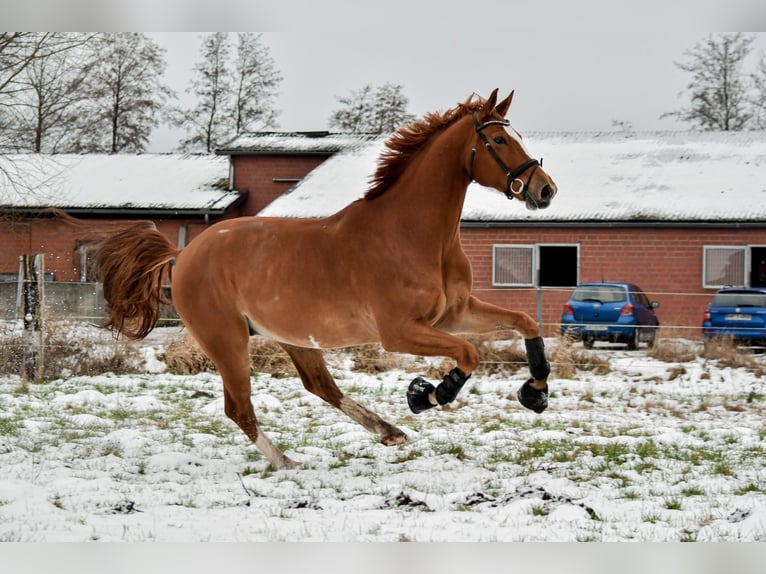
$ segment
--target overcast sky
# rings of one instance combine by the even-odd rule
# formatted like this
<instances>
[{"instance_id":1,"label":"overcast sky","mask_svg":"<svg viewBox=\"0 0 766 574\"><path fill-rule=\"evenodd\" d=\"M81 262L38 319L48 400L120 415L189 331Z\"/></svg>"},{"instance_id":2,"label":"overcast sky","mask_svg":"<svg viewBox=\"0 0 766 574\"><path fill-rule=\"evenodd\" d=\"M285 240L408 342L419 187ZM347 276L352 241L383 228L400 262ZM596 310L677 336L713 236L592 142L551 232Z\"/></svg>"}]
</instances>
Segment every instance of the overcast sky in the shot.
<instances>
[{"instance_id":1,"label":"overcast sky","mask_svg":"<svg viewBox=\"0 0 766 574\"><path fill-rule=\"evenodd\" d=\"M344 96L366 84L399 83L410 102L409 111L417 116L430 111L447 109L476 91L484 97L497 86L503 96L514 88L516 92L509 119L521 132L561 130L610 130L614 121L629 122L635 130L684 129L689 126L659 117L689 101L678 97L690 77L673 64L710 32L766 29L766 10L761 0L432 0L26 0L0 0L0 18L6 30L172 30L151 35L167 50L167 80L186 104L192 103L185 92L199 53L201 33L182 30L283 30L264 34L283 79L278 100L281 130L326 130L331 112L337 108L336 96ZM161 127L154 135L150 151L171 151L182 134ZM766 32L758 32L753 58L766 52Z\"/></svg>"},{"instance_id":2,"label":"overcast sky","mask_svg":"<svg viewBox=\"0 0 766 574\"><path fill-rule=\"evenodd\" d=\"M280 129L291 131L328 129L330 113L339 106L335 96L344 96L368 83L374 85L392 82L403 85L403 92L409 99L409 111L417 116L429 111L449 108L475 91L485 97L496 86L504 96L512 89L516 91L509 118L520 132L562 130L610 130L614 121L629 122L635 130L685 129L690 126L659 116L689 102L679 95L690 78L673 63L685 59L683 54L711 32L673 28L649 30L627 20L620 26L553 26L549 28L509 20L508 32L483 31L478 23L467 30L458 30L454 15L441 25L419 31L405 30L400 33L384 25L376 31L348 29L330 32L319 28L296 31L264 33L264 39L283 77L278 100ZM167 51L167 80L186 104L192 97L185 93L194 63L200 60L199 47L203 33L151 33ZM156 131L150 151L170 151L180 135L166 128ZM751 64L762 53L766 58L766 33L757 33Z\"/></svg>"}]
</instances>

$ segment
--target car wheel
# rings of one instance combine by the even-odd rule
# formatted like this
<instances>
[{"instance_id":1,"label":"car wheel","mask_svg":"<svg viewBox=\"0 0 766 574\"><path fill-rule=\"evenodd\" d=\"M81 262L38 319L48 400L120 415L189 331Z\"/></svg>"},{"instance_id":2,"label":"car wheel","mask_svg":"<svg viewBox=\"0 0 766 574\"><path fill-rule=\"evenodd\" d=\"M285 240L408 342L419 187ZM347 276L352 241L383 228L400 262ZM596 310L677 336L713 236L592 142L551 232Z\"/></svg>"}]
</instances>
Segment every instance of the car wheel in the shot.
<instances>
[{"instance_id":1,"label":"car wheel","mask_svg":"<svg viewBox=\"0 0 766 574\"><path fill-rule=\"evenodd\" d=\"M638 347L638 340L639 332L638 328L635 328L632 334L628 337L627 342L627 350L636 350Z\"/></svg>"}]
</instances>

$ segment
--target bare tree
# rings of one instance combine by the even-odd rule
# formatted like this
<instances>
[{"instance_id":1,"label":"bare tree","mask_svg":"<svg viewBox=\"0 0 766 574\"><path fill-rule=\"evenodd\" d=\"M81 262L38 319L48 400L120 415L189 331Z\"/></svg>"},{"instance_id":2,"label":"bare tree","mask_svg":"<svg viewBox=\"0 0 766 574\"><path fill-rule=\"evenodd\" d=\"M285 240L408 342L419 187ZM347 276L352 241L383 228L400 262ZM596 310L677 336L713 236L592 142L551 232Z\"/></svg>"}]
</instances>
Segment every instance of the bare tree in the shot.
<instances>
[{"instance_id":1,"label":"bare tree","mask_svg":"<svg viewBox=\"0 0 766 574\"><path fill-rule=\"evenodd\" d=\"M50 32L41 33L31 32L0 32L0 150L11 151L23 149L23 145L19 137L18 112L19 105L29 88L23 81L27 69L37 62L48 57L56 54L60 51L56 44L58 34Z\"/></svg>"},{"instance_id":2,"label":"bare tree","mask_svg":"<svg viewBox=\"0 0 766 574\"><path fill-rule=\"evenodd\" d=\"M766 129L766 55L761 54L755 72L751 75L754 87L754 95L752 100L754 121L754 126L758 129Z\"/></svg>"},{"instance_id":3,"label":"bare tree","mask_svg":"<svg viewBox=\"0 0 766 574\"><path fill-rule=\"evenodd\" d=\"M357 90L353 90L348 96L343 97L335 96L341 107L334 111L331 116L329 122L329 126L337 128L343 132L354 133L363 133L370 129L373 119L373 89L370 84L366 84L361 88Z\"/></svg>"},{"instance_id":4,"label":"bare tree","mask_svg":"<svg viewBox=\"0 0 766 574\"><path fill-rule=\"evenodd\" d=\"M30 138L25 136L20 114L31 89L27 80L33 69L49 59L61 57L73 49L74 45L71 38L65 34L48 32L0 32L0 153L0 185L0 203L12 204L15 196L44 196L48 187L50 174L41 169L37 156L30 155L13 157L6 152L29 151Z\"/></svg>"},{"instance_id":5,"label":"bare tree","mask_svg":"<svg viewBox=\"0 0 766 574\"><path fill-rule=\"evenodd\" d=\"M666 113L661 117L672 116L685 122L689 122L705 130L741 130L748 126L752 117L748 94L748 78L742 70L743 64L750 52L754 36L740 33L712 35L685 53L686 60L675 65L693 76L684 90L690 95L690 105L673 112Z\"/></svg>"},{"instance_id":6,"label":"bare tree","mask_svg":"<svg viewBox=\"0 0 766 574\"><path fill-rule=\"evenodd\" d=\"M374 133L391 133L401 126L414 120L414 116L406 111L409 100L403 93L403 86L398 84L387 82L375 90L372 117L373 121L372 128Z\"/></svg>"},{"instance_id":7,"label":"bare tree","mask_svg":"<svg viewBox=\"0 0 766 574\"><path fill-rule=\"evenodd\" d=\"M275 106L275 98L280 84L283 78L277 69L268 47L261 42L261 34L247 33L239 33L238 38L238 47L234 73L235 96L234 100L235 116L235 134L266 128L276 127L279 111Z\"/></svg>"},{"instance_id":8,"label":"bare tree","mask_svg":"<svg viewBox=\"0 0 766 574\"><path fill-rule=\"evenodd\" d=\"M358 90L352 91L348 97L336 97L337 101L343 106L333 112L329 121L330 127L338 127L342 132L357 133L373 133L377 134L390 133L415 118L406 111L409 100L403 93L403 86L388 82L374 89L369 83Z\"/></svg>"},{"instance_id":9,"label":"bare tree","mask_svg":"<svg viewBox=\"0 0 766 574\"><path fill-rule=\"evenodd\" d=\"M186 127L188 135L181 143L181 148L188 151L201 150L210 153L219 144L233 136L235 129L233 118L227 111L231 109L232 86L231 76L228 72L227 66L231 51L231 43L227 33L216 32L204 38L200 51L202 60L194 66L195 76L189 90L195 94L198 100L196 106L183 114L180 124Z\"/></svg>"},{"instance_id":10,"label":"bare tree","mask_svg":"<svg viewBox=\"0 0 766 574\"><path fill-rule=\"evenodd\" d=\"M25 150L54 153L59 151L58 144L80 125L83 121L77 111L78 104L88 97L83 87L84 82L95 61L84 48L93 35L75 33L57 33L51 38L61 49L32 60L18 79L18 85L24 89L16 100L15 114L15 124L18 131L18 140Z\"/></svg>"},{"instance_id":11,"label":"bare tree","mask_svg":"<svg viewBox=\"0 0 766 574\"><path fill-rule=\"evenodd\" d=\"M92 45L97 58L86 79L85 87L90 96L78 113L88 121L59 146L69 151L104 152L111 153L144 151L148 144L152 129L160 124L160 113L175 94L161 80L166 67L163 49L143 33L101 33Z\"/></svg>"},{"instance_id":12,"label":"bare tree","mask_svg":"<svg viewBox=\"0 0 766 574\"><path fill-rule=\"evenodd\" d=\"M181 149L189 151L205 151L209 153L226 141L243 132L266 128L276 127L279 111L275 106L275 98L282 79L267 46L263 44L261 35L252 33L238 33L236 56L232 62L233 47L228 33L213 33L204 38L200 51L201 59L194 67L195 75L188 91L196 95L197 103L192 109L182 112L176 123L185 127L188 135L181 143Z\"/></svg>"}]
</instances>

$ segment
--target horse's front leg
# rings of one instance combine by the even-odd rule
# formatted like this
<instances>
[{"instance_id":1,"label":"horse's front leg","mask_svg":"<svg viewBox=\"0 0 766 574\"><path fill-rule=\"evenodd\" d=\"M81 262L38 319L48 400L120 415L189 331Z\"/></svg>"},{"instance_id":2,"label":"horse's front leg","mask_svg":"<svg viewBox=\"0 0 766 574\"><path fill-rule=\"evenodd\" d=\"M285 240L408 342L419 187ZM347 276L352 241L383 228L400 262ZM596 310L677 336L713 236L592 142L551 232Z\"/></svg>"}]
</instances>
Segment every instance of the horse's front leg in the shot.
<instances>
[{"instance_id":1,"label":"horse's front leg","mask_svg":"<svg viewBox=\"0 0 766 574\"><path fill-rule=\"evenodd\" d=\"M550 365L545 355L544 344L537 323L525 312L508 310L482 301L471 296L465 306L455 312L448 314L439 326L451 332L460 333L483 334L513 329L520 333L524 338L531 378L524 383L517 393L518 399L524 406L540 414L548 406L548 387L547 380L550 373Z\"/></svg>"},{"instance_id":2,"label":"horse's front leg","mask_svg":"<svg viewBox=\"0 0 766 574\"><path fill-rule=\"evenodd\" d=\"M385 350L424 356L440 356L449 357L457 361L457 366L448 373L437 387L421 377L417 377L410 385L407 396L410 409L415 413L452 402L479 363L479 357L476 348L466 340L436 328L422 320L413 319L380 325L381 342Z\"/></svg>"}]
</instances>

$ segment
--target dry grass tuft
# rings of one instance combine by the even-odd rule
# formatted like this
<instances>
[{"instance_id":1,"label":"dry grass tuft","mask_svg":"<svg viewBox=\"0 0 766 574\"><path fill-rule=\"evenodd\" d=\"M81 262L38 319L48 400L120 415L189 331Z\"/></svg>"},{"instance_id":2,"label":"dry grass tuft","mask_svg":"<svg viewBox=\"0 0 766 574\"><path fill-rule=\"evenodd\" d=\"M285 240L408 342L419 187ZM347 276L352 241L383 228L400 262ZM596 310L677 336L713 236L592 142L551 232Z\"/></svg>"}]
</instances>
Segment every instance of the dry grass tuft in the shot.
<instances>
[{"instance_id":1,"label":"dry grass tuft","mask_svg":"<svg viewBox=\"0 0 766 574\"><path fill-rule=\"evenodd\" d=\"M525 350L519 345L517 340L508 340L493 338L467 337L466 339L476 347L479 355L480 364L476 371L476 375L511 375L516 373L528 364Z\"/></svg>"},{"instance_id":2,"label":"dry grass tuft","mask_svg":"<svg viewBox=\"0 0 766 574\"><path fill-rule=\"evenodd\" d=\"M136 344L128 342L113 340L105 344L99 344L92 341L85 341L74 335L70 323L54 320L46 320L43 341L43 379L48 380L70 376L90 376L109 372L117 374L133 373L141 370L141 359ZM24 355L26 342L23 334L4 335L0 349L0 374L12 374L21 375L24 364Z\"/></svg>"},{"instance_id":3,"label":"dry grass tuft","mask_svg":"<svg viewBox=\"0 0 766 574\"><path fill-rule=\"evenodd\" d=\"M696 356L695 347L692 342L683 340L663 338L656 340L654 345L647 349L647 355L652 358L665 362L686 362L694 360Z\"/></svg>"},{"instance_id":4,"label":"dry grass tuft","mask_svg":"<svg viewBox=\"0 0 766 574\"><path fill-rule=\"evenodd\" d=\"M574 378L578 370L587 371L591 371L595 374L602 375L609 374L612 370L608 357L595 352L575 347L573 339L569 337L563 336L557 339L555 350L551 353L552 370L553 374L560 378Z\"/></svg>"},{"instance_id":5,"label":"dry grass tuft","mask_svg":"<svg viewBox=\"0 0 766 574\"><path fill-rule=\"evenodd\" d=\"M351 347L345 350L350 354L353 365L352 369L356 372L370 374L376 374L386 372L398 368L404 368L402 360L396 354L385 351L379 344L369 344Z\"/></svg>"},{"instance_id":6,"label":"dry grass tuft","mask_svg":"<svg viewBox=\"0 0 766 574\"><path fill-rule=\"evenodd\" d=\"M711 361L717 361L719 365L736 369L742 368L752 372L760 376L766 376L766 365L756 360L754 355L748 350L739 348L730 337L722 337L705 341L705 345L701 354L702 358Z\"/></svg>"},{"instance_id":7,"label":"dry grass tuft","mask_svg":"<svg viewBox=\"0 0 766 574\"><path fill-rule=\"evenodd\" d=\"M166 344L164 354L160 358L165 362L168 373L186 375L204 372L216 372L216 368L213 362L207 357L194 339L187 334ZM277 377L298 376L288 355L277 343L260 337L253 337L250 341L249 349L251 369L251 373L267 373Z\"/></svg>"}]
</instances>

